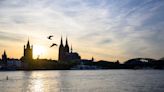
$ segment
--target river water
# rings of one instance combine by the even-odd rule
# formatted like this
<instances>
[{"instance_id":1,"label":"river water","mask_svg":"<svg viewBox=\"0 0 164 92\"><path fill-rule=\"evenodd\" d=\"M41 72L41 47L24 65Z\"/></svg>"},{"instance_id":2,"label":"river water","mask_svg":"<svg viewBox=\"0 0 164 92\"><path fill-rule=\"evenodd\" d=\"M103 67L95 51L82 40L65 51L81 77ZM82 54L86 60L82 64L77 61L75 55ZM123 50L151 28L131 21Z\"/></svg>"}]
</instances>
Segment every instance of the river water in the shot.
<instances>
[{"instance_id":1,"label":"river water","mask_svg":"<svg viewBox=\"0 0 164 92\"><path fill-rule=\"evenodd\" d=\"M50 70L52 71L1 71L0 74L0 92L164 92L164 70L63 70L59 71L55 70ZM7 81L7 77L8 75L8 79Z\"/></svg>"}]
</instances>

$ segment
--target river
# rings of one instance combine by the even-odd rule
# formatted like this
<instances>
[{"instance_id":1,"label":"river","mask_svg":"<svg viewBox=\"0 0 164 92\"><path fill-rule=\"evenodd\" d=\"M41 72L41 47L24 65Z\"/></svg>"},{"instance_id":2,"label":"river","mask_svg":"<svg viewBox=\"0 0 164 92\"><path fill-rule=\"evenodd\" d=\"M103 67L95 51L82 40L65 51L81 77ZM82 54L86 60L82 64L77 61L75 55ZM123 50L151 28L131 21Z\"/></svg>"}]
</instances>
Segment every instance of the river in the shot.
<instances>
[{"instance_id":1,"label":"river","mask_svg":"<svg viewBox=\"0 0 164 92\"><path fill-rule=\"evenodd\" d=\"M52 70L50 71L1 71L0 74L0 92L164 92L164 70L60 70ZM7 78L8 75L8 80Z\"/></svg>"}]
</instances>

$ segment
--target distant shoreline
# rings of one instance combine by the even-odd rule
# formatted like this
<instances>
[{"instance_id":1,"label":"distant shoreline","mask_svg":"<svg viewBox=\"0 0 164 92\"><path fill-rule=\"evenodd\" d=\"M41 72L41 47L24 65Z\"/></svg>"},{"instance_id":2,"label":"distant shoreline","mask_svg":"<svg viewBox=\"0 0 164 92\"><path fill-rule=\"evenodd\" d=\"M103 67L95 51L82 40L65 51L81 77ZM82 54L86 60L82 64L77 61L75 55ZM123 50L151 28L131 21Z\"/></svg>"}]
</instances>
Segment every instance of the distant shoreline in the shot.
<instances>
[{"instance_id":1,"label":"distant shoreline","mask_svg":"<svg viewBox=\"0 0 164 92\"><path fill-rule=\"evenodd\" d=\"M79 69L74 70L76 69L72 70L74 69L36 69L26 70L21 69L17 70L0 70L0 72L11 71L55 71L53 70L57 71L61 70L59 71L66 71L70 70L74 71L81 70ZM99 70L164 70L164 69L80 69L85 71L86 70L96 71Z\"/></svg>"}]
</instances>

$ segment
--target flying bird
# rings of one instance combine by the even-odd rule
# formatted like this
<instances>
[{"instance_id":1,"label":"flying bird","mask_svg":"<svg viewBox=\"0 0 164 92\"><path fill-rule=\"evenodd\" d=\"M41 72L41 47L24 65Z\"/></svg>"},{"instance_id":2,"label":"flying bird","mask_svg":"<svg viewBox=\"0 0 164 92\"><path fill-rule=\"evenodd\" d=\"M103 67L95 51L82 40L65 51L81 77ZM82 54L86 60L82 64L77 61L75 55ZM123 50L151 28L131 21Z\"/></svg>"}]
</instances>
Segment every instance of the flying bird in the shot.
<instances>
[{"instance_id":1,"label":"flying bird","mask_svg":"<svg viewBox=\"0 0 164 92\"><path fill-rule=\"evenodd\" d=\"M50 47L50 48L54 46L59 46L55 43L53 43Z\"/></svg>"},{"instance_id":2,"label":"flying bird","mask_svg":"<svg viewBox=\"0 0 164 92\"><path fill-rule=\"evenodd\" d=\"M47 37L49 40L53 40L51 39L53 36L53 35L51 35Z\"/></svg>"}]
</instances>

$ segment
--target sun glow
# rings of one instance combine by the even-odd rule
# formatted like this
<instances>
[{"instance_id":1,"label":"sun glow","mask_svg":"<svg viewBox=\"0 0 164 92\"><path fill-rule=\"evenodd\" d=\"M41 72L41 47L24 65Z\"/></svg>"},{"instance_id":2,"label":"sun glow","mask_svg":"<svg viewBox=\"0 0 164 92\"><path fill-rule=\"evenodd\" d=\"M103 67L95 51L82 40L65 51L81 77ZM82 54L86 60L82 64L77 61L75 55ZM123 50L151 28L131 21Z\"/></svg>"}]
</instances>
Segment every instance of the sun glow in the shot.
<instances>
[{"instance_id":1,"label":"sun glow","mask_svg":"<svg viewBox=\"0 0 164 92\"><path fill-rule=\"evenodd\" d=\"M46 51L45 47L44 47L40 45L34 45L33 50L34 59L35 58L39 58L44 56Z\"/></svg>"}]
</instances>

